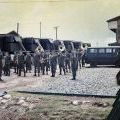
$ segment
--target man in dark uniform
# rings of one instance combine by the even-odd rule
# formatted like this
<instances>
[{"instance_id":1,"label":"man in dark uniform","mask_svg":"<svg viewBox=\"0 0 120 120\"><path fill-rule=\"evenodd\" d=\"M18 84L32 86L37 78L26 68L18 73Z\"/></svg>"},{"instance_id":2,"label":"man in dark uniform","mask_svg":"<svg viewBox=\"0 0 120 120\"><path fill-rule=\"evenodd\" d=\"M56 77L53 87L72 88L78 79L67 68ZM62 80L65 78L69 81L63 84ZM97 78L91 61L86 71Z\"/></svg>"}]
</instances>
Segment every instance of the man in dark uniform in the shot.
<instances>
[{"instance_id":1,"label":"man in dark uniform","mask_svg":"<svg viewBox=\"0 0 120 120\"><path fill-rule=\"evenodd\" d=\"M40 61L41 57L40 59L40 54L37 50L36 53L34 55L34 75L35 77L37 72L38 72L38 76L40 76Z\"/></svg>"},{"instance_id":2,"label":"man in dark uniform","mask_svg":"<svg viewBox=\"0 0 120 120\"><path fill-rule=\"evenodd\" d=\"M5 57L5 63L4 68L4 72L6 76L10 76L10 67L11 59L10 55L6 52Z\"/></svg>"},{"instance_id":3,"label":"man in dark uniform","mask_svg":"<svg viewBox=\"0 0 120 120\"><path fill-rule=\"evenodd\" d=\"M53 50L51 57L50 55L50 60L51 72L52 73L51 77L55 77L56 70L57 66L57 56L54 52Z\"/></svg>"},{"instance_id":4,"label":"man in dark uniform","mask_svg":"<svg viewBox=\"0 0 120 120\"><path fill-rule=\"evenodd\" d=\"M63 52L59 54L58 58L58 62L60 71L59 75L62 75L62 68L65 76L66 72L65 71L65 59L64 50Z\"/></svg>"},{"instance_id":5,"label":"man in dark uniform","mask_svg":"<svg viewBox=\"0 0 120 120\"><path fill-rule=\"evenodd\" d=\"M24 78L26 76L25 65L25 57L22 51L20 51L20 54L18 56L18 76L21 76L22 69L24 73Z\"/></svg>"},{"instance_id":6,"label":"man in dark uniform","mask_svg":"<svg viewBox=\"0 0 120 120\"><path fill-rule=\"evenodd\" d=\"M77 53L73 52L71 60L71 64L72 74L73 77L72 80L76 80L76 74L78 67L78 60L75 54Z\"/></svg>"},{"instance_id":7,"label":"man in dark uniform","mask_svg":"<svg viewBox=\"0 0 120 120\"><path fill-rule=\"evenodd\" d=\"M26 56L26 73L29 71L31 74L31 68L32 70L31 66L32 62L32 58L29 52L28 52Z\"/></svg>"},{"instance_id":8,"label":"man in dark uniform","mask_svg":"<svg viewBox=\"0 0 120 120\"><path fill-rule=\"evenodd\" d=\"M0 51L0 81L4 81L1 79L2 75L2 70L3 66L2 62L3 56L1 50Z\"/></svg>"},{"instance_id":9,"label":"man in dark uniform","mask_svg":"<svg viewBox=\"0 0 120 120\"><path fill-rule=\"evenodd\" d=\"M70 65L70 60L71 56L70 53L66 52L65 65L66 72L68 72L69 69L69 73L71 68Z\"/></svg>"}]
</instances>

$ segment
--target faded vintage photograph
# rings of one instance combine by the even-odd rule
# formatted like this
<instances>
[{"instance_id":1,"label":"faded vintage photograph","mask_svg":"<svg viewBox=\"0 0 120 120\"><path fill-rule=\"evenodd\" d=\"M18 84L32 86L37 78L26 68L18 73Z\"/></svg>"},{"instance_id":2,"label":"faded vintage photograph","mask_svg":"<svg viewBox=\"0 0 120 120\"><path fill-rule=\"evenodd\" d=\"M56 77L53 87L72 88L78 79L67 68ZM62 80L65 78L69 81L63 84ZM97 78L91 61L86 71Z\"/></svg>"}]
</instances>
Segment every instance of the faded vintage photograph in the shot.
<instances>
[{"instance_id":1,"label":"faded vintage photograph","mask_svg":"<svg viewBox=\"0 0 120 120\"><path fill-rule=\"evenodd\" d=\"M120 120L120 1L118 0L0 0L0 120Z\"/></svg>"}]
</instances>

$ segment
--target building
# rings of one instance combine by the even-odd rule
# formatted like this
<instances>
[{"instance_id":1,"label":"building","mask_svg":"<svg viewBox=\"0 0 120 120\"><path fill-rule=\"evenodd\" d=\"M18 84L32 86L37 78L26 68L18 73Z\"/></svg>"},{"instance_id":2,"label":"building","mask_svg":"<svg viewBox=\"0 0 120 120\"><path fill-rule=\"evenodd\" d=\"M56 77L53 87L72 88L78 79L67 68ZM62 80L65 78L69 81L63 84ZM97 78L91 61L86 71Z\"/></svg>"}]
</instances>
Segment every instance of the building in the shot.
<instances>
[{"instance_id":1,"label":"building","mask_svg":"<svg viewBox=\"0 0 120 120\"><path fill-rule=\"evenodd\" d=\"M110 30L114 32L116 35L116 42L108 44L108 45L113 46L119 46L120 44L120 16L117 16L117 17L110 19L106 22L108 22L108 26Z\"/></svg>"}]
</instances>

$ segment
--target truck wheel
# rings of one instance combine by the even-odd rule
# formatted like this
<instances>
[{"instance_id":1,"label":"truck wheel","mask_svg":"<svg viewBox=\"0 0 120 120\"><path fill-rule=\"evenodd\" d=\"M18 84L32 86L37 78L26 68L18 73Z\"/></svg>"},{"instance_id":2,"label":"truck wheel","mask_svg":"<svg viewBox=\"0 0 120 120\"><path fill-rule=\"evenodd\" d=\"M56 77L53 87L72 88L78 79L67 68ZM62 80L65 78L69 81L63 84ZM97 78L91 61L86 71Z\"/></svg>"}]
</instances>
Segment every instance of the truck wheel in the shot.
<instances>
[{"instance_id":1,"label":"truck wheel","mask_svg":"<svg viewBox=\"0 0 120 120\"><path fill-rule=\"evenodd\" d=\"M90 67L96 67L97 66L96 63L90 63Z\"/></svg>"}]
</instances>

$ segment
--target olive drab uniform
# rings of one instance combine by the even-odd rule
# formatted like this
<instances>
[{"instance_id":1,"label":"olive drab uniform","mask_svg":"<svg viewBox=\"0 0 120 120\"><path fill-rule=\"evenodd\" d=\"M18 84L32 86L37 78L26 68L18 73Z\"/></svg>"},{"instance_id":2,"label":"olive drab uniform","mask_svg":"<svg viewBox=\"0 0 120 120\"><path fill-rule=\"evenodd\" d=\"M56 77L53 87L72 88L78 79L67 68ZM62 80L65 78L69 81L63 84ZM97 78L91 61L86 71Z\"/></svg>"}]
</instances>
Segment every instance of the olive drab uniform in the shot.
<instances>
[{"instance_id":1,"label":"olive drab uniform","mask_svg":"<svg viewBox=\"0 0 120 120\"><path fill-rule=\"evenodd\" d=\"M10 55L7 54L5 57L5 62L4 69L4 73L6 76L10 76L10 67L11 59Z\"/></svg>"},{"instance_id":2,"label":"olive drab uniform","mask_svg":"<svg viewBox=\"0 0 120 120\"><path fill-rule=\"evenodd\" d=\"M73 76L72 80L76 80L76 74L78 67L78 60L76 55L72 55L71 62L72 75Z\"/></svg>"},{"instance_id":3,"label":"olive drab uniform","mask_svg":"<svg viewBox=\"0 0 120 120\"><path fill-rule=\"evenodd\" d=\"M57 65L57 56L53 54L49 57L51 58L50 61L51 73L52 73L51 77L55 77Z\"/></svg>"},{"instance_id":4,"label":"olive drab uniform","mask_svg":"<svg viewBox=\"0 0 120 120\"><path fill-rule=\"evenodd\" d=\"M32 62L32 58L30 54L27 54L26 57L26 63L25 61L26 65L26 74L29 70L30 73L32 68L31 66Z\"/></svg>"},{"instance_id":5,"label":"olive drab uniform","mask_svg":"<svg viewBox=\"0 0 120 120\"><path fill-rule=\"evenodd\" d=\"M82 51L78 51L77 54L78 62L80 70L82 66L82 64L81 66L82 60Z\"/></svg>"},{"instance_id":6,"label":"olive drab uniform","mask_svg":"<svg viewBox=\"0 0 120 120\"><path fill-rule=\"evenodd\" d=\"M58 61L60 73L58 74L62 75L62 69L65 75L66 74L65 69L65 56L62 52L58 57Z\"/></svg>"},{"instance_id":7,"label":"olive drab uniform","mask_svg":"<svg viewBox=\"0 0 120 120\"><path fill-rule=\"evenodd\" d=\"M25 57L23 53L22 53L18 55L18 76L22 76L21 75L22 70L24 73L24 78L26 76L25 65Z\"/></svg>"},{"instance_id":8,"label":"olive drab uniform","mask_svg":"<svg viewBox=\"0 0 120 120\"><path fill-rule=\"evenodd\" d=\"M1 76L2 78L2 70L3 66L2 62L3 56L1 50L0 51L0 81L2 81Z\"/></svg>"},{"instance_id":9,"label":"olive drab uniform","mask_svg":"<svg viewBox=\"0 0 120 120\"><path fill-rule=\"evenodd\" d=\"M37 72L39 77L40 75L40 54L36 53L35 52L34 59L34 75L35 77Z\"/></svg>"},{"instance_id":10,"label":"olive drab uniform","mask_svg":"<svg viewBox=\"0 0 120 120\"><path fill-rule=\"evenodd\" d=\"M69 70L69 73L71 68L70 64L70 60L71 56L70 53L67 52L66 54L65 61L65 68L67 73Z\"/></svg>"},{"instance_id":11,"label":"olive drab uniform","mask_svg":"<svg viewBox=\"0 0 120 120\"><path fill-rule=\"evenodd\" d=\"M17 73L18 75L18 63L17 65L18 60L18 56L15 52L15 54L13 58L14 71L14 73Z\"/></svg>"},{"instance_id":12,"label":"olive drab uniform","mask_svg":"<svg viewBox=\"0 0 120 120\"><path fill-rule=\"evenodd\" d=\"M45 70L47 75L48 75L49 65L49 55L47 53L43 53L45 54L41 57L43 57L42 68L42 72L43 76L45 74Z\"/></svg>"}]
</instances>

